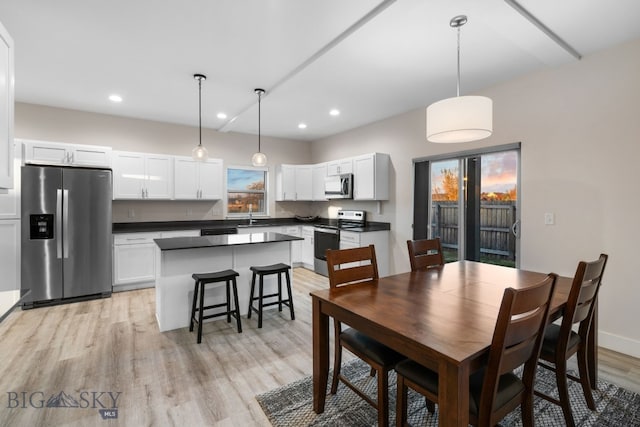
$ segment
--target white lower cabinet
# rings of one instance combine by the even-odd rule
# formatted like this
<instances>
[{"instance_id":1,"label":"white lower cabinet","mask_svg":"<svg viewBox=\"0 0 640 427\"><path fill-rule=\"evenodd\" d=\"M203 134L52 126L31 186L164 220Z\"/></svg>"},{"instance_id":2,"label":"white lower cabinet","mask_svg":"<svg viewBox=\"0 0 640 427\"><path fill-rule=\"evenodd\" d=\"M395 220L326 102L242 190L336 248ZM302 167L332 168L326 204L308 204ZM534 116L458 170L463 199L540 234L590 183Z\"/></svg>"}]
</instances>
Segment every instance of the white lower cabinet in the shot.
<instances>
[{"instance_id":1,"label":"white lower cabinet","mask_svg":"<svg viewBox=\"0 0 640 427\"><path fill-rule=\"evenodd\" d=\"M340 249L346 249L367 246L371 244L375 246L377 264L380 277L384 277L389 275L389 230L384 230L382 231L362 232L340 231Z\"/></svg>"},{"instance_id":2,"label":"white lower cabinet","mask_svg":"<svg viewBox=\"0 0 640 427\"><path fill-rule=\"evenodd\" d=\"M291 241L292 257L292 263L297 266L302 263L302 246L303 242L301 240ZM287 226L282 228L282 233L288 235L292 236L301 237L301 233L300 226Z\"/></svg>"},{"instance_id":3,"label":"white lower cabinet","mask_svg":"<svg viewBox=\"0 0 640 427\"><path fill-rule=\"evenodd\" d=\"M0 220L0 270L3 276L2 281L0 281L0 292L5 291L15 291L20 289L20 272L21 268L20 257L20 238L21 222L19 218L12 220ZM0 311L0 315L5 314Z\"/></svg>"},{"instance_id":4,"label":"white lower cabinet","mask_svg":"<svg viewBox=\"0 0 640 427\"><path fill-rule=\"evenodd\" d=\"M157 246L153 239L162 238L200 236L200 230L176 230L174 231L127 233L114 235L113 255L114 271L113 276L114 280L113 287L113 292L136 289L154 287L156 278L156 254Z\"/></svg>"},{"instance_id":5,"label":"white lower cabinet","mask_svg":"<svg viewBox=\"0 0 640 427\"><path fill-rule=\"evenodd\" d=\"M156 274L155 267L156 251L156 245L153 239L160 238L160 233L128 233L114 235L114 275L113 291L117 291L135 289L154 286Z\"/></svg>"},{"instance_id":6,"label":"white lower cabinet","mask_svg":"<svg viewBox=\"0 0 640 427\"><path fill-rule=\"evenodd\" d=\"M305 240L301 242L302 246L301 254L302 258L301 260L302 266L310 270L314 270L314 227L308 226L301 226L302 231L301 236Z\"/></svg>"}]
</instances>

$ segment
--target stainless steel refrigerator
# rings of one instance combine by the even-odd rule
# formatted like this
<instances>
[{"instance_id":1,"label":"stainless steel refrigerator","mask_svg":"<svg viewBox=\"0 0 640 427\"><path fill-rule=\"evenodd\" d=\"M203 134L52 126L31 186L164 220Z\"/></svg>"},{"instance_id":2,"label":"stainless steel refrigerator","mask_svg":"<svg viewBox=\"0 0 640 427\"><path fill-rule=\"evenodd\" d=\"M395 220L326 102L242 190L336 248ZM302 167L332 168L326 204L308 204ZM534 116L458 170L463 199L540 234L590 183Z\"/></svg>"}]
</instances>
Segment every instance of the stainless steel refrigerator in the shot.
<instances>
[{"instance_id":1,"label":"stainless steel refrigerator","mask_svg":"<svg viewBox=\"0 0 640 427\"><path fill-rule=\"evenodd\" d=\"M104 297L112 294L112 174L110 170L27 165L22 167L21 176L22 183L21 216L22 245L21 254L21 287L31 291L23 304L23 308L30 308L43 304L59 303L94 297Z\"/></svg>"}]
</instances>

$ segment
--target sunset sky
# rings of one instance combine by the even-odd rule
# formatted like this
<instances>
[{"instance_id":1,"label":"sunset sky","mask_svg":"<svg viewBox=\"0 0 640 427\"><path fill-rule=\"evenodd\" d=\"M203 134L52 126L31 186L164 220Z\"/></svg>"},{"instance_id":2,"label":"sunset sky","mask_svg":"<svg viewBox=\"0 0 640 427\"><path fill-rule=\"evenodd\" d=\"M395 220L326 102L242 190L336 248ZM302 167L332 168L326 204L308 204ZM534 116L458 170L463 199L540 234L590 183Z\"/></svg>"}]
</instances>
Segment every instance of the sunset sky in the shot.
<instances>
[{"instance_id":1,"label":"sunset sky","mask_svg":"<svg viewBox=\"0 0 640 427\"><path fill-rule=\"evenodd\" d=\"M494 192L506 192L515 186L517 182L517 153L513 151L489 154L481 156L481 192L485 193ZM458 172L459 160L446 160L432 163L432 188L436 186L442 189L443 170L447 169Z\"/></svg>"}]
</instances>

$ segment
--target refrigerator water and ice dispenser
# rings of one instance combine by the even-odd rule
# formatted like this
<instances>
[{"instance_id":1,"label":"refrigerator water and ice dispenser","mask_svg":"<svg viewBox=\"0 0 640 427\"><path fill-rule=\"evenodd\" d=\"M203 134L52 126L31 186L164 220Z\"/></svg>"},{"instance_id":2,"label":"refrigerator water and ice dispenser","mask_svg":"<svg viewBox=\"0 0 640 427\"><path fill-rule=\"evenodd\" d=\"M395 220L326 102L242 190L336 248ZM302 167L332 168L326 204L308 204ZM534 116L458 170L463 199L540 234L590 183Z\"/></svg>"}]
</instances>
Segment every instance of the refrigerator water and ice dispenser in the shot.
<instances>
[{"instance_id":1,"label":"refrigerator water and ice dispenser","mask_svg":"<svg viewBox=\"0 0 640 427\"><path fill-rule=\"evenodd\" d=\"M53 239L54 237L54 214L31 214L30 217L30 240Z\"/></svg>"}]
</instances>

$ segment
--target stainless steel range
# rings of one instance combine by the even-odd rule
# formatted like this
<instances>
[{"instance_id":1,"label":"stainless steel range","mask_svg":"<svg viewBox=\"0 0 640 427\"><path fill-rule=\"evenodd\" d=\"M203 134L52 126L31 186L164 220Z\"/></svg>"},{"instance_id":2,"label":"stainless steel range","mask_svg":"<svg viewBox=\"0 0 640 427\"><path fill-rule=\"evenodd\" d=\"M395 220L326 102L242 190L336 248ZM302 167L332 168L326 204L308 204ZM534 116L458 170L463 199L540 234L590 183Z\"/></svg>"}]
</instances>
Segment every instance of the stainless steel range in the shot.
<instances>
[{"instance_id":1,"label":"stainless steel range","mask_svg":"<svg viewBox=\"0 0 640 427\"><path fill-rule=\"evenodd\" d=\"M365 211L355 210L342 210L338 212L338 220L335 222L331 222L324 224L316 225L314 229L314 272L328 277L328 271L326 261L326 249L340 249L340 230L359 228L366 226L366 215Z\"/></svg>"}]
</instances>

